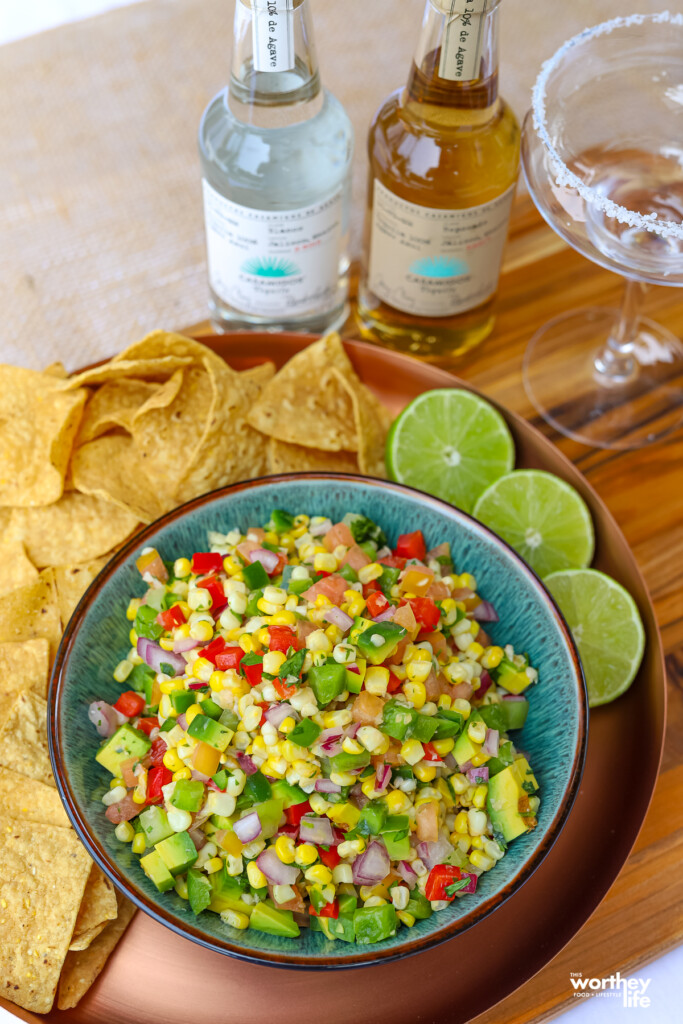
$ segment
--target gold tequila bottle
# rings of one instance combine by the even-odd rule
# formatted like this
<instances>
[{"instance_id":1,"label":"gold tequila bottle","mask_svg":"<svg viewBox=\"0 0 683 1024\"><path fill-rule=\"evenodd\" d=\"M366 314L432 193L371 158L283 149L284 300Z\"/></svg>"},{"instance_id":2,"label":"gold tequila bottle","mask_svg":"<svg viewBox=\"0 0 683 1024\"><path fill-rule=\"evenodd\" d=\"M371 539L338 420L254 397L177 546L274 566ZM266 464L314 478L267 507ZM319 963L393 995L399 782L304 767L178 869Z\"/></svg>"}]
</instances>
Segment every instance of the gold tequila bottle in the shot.
<instances>
[{"instance_id":1,"label":"gold tequila bottle","mask_svg":"<svg viewBox=\"0 0 683 1024\"><path fill-rule=\"evenodd\" d=\"M498 19L500 0L427 0L419 41L407 86L391 94L376 114L369 132L369 185L358 311L362 333L367 339L435 362L458 356L485 339L494 325L494 300L519 166L520 129L514 114L498 93Z\"/></svg>"}]
</instances>

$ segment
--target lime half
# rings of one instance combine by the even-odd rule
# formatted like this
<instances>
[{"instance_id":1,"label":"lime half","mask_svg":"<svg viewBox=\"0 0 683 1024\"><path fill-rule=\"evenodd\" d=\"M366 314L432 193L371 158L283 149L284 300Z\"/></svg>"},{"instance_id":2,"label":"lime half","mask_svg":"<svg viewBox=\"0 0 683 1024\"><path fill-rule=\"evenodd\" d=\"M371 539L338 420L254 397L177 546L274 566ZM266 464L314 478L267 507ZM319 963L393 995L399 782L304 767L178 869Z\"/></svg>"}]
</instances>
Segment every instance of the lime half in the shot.
<instances>
[{"instance_id":1,"label":"lime half","mask_svg":"<svg viewBox=\"0 0 683 1024\"><path fill-rule=\"evenodd\" d=\"M496 479L510 470L514 464L514 442L503 417L485 400L468 391L456 389L439 389L423 393L410 403L393 424L387 440L386 460L390 477L441 498L466 511L470 511L480 494Z\"/></svg>"},{"instance_id":2,"label":"lime half","mask_svg":"<svg viewBox=\"0 0 683 1024\"><path fill-rule=\"evenodd\" d=\"M553 573L544 581L563 614L572 633L580 654L586 679L590 706L594 707L610 702L625 692L633 681L642 660L645 642L644 628L635 602L626 590L609 576L592 569L577 569Z\"/></svg>"},{"instance_id":3,"label":"lime half","mask_svg":"<svg viewBox=\"0 0 683 1024\"><path fill-rule=\"evenodd\" d=\"M478 500L473 512L474 516L508 542L541 577L565 568L581 568L591 564L594 548L594 532L590 513L585 503L576 490L564 481L548 472L532 469L515 471L495 481Z\"/></svg>"}]
</instances>

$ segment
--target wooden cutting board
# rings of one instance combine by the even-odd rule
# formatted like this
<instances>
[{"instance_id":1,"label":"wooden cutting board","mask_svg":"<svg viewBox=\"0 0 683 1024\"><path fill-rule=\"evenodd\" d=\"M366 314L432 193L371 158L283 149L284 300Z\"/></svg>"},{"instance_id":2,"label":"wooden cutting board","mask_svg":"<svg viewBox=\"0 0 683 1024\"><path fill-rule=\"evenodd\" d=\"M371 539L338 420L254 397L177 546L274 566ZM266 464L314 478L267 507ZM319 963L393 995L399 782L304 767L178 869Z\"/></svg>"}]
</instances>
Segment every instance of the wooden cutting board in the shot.
<instances>
[{"instance_id":1,"label":"wooden cutting board","mask_svg":"<svg viewBox=\"0 0 683 1024\"><path fill-rule=\"evenodd\" d=\"M474 1019L474 1024L539 1024L558 1015L573 1003L570 972L596 977L630 973L683 942L683 740L683 587L680 568L683 563L683 431L653 447L627 453L590 449L555 434L535 413L521 383L522 356L529 338L545 322L560 313L588 305L618 306L623 285L619 277L598 267L573 251L546 226L527 197L516 204L500 287L498 320L493 335L463 361L447 366L538 426L576 463L612 511L633 550L652 594L667 658L669 707L667 735L661 772L648 815L633 852L609 893L581 931L547 967L496 1007ZM644 313L683 337L683 293L676 288L651 288L646 296ZM360 336L351 317L343 332L347 337ZM212 330L207 324L191 329L194 335Z\"/></svg>"}]
</instances>

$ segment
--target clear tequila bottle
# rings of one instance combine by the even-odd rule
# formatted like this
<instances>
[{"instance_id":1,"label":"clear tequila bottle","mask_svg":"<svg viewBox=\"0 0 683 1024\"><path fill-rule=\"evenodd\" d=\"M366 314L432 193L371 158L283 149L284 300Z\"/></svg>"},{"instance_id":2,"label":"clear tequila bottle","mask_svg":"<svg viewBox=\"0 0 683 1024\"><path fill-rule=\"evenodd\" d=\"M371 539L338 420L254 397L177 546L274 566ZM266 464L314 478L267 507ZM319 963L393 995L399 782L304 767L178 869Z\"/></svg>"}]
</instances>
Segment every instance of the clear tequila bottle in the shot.
<instances>
[{"instance_id":1,"label":"clear tequila bottle","mask_svg":"<svg viewBox=\"0 0 683 1024\"><path fill-rule=\"evenodd\" d=\"M236 0L232 69L229 86L210 101L201 120L199 138L212 321L220 329L276 329L321 332L339 325L346 317L349 267L348 236L353 128L343 107L320 83L308 0Z\"/></svg>"}]
</instances>

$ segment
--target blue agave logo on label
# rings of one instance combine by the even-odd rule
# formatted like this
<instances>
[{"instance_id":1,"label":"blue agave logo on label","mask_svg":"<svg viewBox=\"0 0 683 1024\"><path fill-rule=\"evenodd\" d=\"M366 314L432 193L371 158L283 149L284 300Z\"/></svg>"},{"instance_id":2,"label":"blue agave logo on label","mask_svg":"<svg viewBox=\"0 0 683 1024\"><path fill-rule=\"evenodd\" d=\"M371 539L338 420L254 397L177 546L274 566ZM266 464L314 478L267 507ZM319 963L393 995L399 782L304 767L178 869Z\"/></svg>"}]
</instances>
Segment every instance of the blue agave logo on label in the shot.
<instances>
[{"instance_id":1,"label":"blue agave logo on label","mask_svg":"<svg viewBox=\"0 0 683 1024\"><path fill-rule=\"evenodd\" d=\"M301 273L300 268L293 262L284 258L272 258L265 257L261 258L253 258L245 261L241 267L242 271L252 276L264 278L284 278L293 276Z\"/></svg>"},{"instance_id":2,"label":"blue agave logo on label","mask_svg":"<svg viewBox=\"0 0 683 1024\"><path fill-rule=\"evenodd\" d=\"M447 255L434 255L415 260L410 267L410 272L418 276L429 278L451 279L468 273L469 269L468 264L463 260Z\"/></svg>"}]
</instances>

